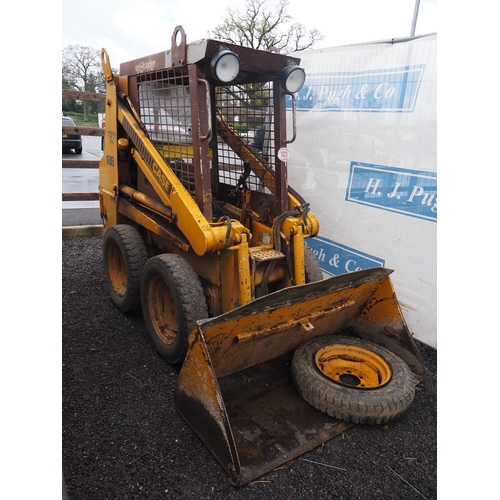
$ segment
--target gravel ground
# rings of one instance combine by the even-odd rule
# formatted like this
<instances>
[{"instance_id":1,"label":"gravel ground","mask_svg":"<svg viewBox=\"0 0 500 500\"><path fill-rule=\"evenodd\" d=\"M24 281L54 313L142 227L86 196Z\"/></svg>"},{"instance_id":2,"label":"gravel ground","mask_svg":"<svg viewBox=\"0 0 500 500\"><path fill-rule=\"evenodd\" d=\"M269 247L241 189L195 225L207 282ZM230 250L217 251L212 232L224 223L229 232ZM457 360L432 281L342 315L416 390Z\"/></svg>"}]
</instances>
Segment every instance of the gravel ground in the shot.
<instances>
[{"instance_id":1,"label":"gravel ground","mask_svg":"<svg viewBox=\"0 0 500 500\"><path fill-rule=\"evenodd\" d=\"M384 426L355 426L321 446L240 488L231 486L224 471L176 410L172 399L179 369L167 364L156 354L146 334L141 315L124 315L117 310L107 294L102 267L102 237L63 238L62 247L62 465L69 499L213 499L300 499L304 498L371 499L437 499L437 439L436 350L418 343L428 374L427 379L417 387L415 399L407 414L397 422Z\"/></svg>"}]
</instances>

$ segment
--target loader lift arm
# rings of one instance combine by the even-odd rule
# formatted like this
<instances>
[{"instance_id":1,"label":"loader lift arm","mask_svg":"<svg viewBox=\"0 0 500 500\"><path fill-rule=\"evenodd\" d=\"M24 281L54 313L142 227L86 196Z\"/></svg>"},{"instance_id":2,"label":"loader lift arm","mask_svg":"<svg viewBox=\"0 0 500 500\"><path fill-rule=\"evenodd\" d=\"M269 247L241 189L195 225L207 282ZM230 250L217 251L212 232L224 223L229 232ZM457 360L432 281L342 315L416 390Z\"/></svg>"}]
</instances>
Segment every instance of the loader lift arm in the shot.
<instances>
[{"instance_id":1,"label":"loader lift arm","mask_svg":"<svg viewBox=\"0 0 500 500\"><path fill-rule=\"evenodd\" d=\"M113 156L105 154L107 161L118 164L118 150L129 148L130 154L155 191L158 195L163 206L161 210L169 222L174 223L186 238L196 254L200 256L206 253L212 253L242 242L241 234L249 232L235 220L230 224L225 220L215 223L209 223L190 194L151 142L141 122L138 114L127 95L123 92L116 92L113 80L107 80L108 87L107 94L107 105L115 104L117 111L117 124L124 130L129 138L120 142ZM131 188L120 184L119 190L124 193ZM113 136L118 134L108 130L108 134ZM117 190L113 185L113 191Z\"/></svg>"}]
</instances>

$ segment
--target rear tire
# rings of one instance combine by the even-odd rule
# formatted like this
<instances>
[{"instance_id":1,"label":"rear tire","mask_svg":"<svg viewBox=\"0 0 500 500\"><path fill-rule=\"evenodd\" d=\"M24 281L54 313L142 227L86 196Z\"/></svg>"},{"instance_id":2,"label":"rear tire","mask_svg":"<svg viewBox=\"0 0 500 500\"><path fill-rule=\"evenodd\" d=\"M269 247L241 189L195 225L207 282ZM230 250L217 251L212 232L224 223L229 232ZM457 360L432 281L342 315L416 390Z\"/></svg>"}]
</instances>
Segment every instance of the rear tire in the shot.
<instances>
[{"instance_id":1,"label":"rear tire","mask_svg":"<svg viewBox=\"0 0 500 500\"><path fill-rule=\"evenodd\" d=\"M142 272L148 258L147 250L143 240L138 231L132 226L123 224L111 227L105 234L103 248L103 258L105 275L107 287L112 300L118 309L125 313L134 312L141 308L140 291Z\"/></svg>"},{"instance_id":2,"label":"rear tire","mask_svg":"<svg viewBox=\"0 0 500 500\"><path fill-rule=\"evenodd\" d=\"M311 248L304 246L304 257L305 267L306 283L316 282L323 280L323 273L320 264L318 260L314 254Z\"/></svg>"},{"instance_id":3,"label":"rear tire","mask_svg":"<svg viewBox=\"0 0 500 500\"><path fill-rule=\"evenodd\" d=\"M295 351L292 362L292 378L297 391L306 401L320 411L340 420L353 423L374 424L383 424L396 420L404 414L413 401L415 392L415 380L412 372L405 362L393 353L374 343L351 337L325 336L312 339L301 344Z\"/></svg>"},{"instance_id":4,"label":"rear tire","mask_svg":"<svg viewBox=\"0 0 500 500\"><path fill-rule=\"evenodd\" d=\"M163 254L151 258L147 263L144 269L141 290L142 309L147 331L158 353L168 362L172 364L177 364L183 362L188 346L188 337L196 321L208 317L208 311L204 293L200 280L191 265L181 256L174 254Z\"/></svg>"},{"instance_id":5,"label":"rear tire","mask_svg":"<svg viewBox=\"0 0 500 500\"><path fill-rule=\"evenodd\" d=\"M83 148L81 147L77 148L75 150L76 155L77 154L82 154Z\"/></svg>"}]
</instances>

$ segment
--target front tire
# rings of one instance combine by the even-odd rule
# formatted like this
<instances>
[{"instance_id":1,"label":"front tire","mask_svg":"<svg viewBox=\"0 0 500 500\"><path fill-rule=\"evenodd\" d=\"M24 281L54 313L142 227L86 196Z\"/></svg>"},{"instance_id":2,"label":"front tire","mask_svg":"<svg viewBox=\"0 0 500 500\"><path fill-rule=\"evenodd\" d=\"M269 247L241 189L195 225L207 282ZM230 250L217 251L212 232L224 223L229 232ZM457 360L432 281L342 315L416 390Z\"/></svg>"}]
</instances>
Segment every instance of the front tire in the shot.
<instances>
[{"instance_id":1,"label":"front tire","mask_svg":"<svg viewBox=\"0 0 500 500\"><path fill-rule=\"evenodd\" d=\"M353 423L374 424L384 424L396 420L404 414L413 401L415 392L415 380L412 372L406 363L393 353L382 347L371 342L351 337L333 336L325 336L312 339L301 344L295 351L292 362L292 378L297 391L306 401L320 411L340 420Z\"/></svg>"},{"instance_id":2,"label":"front tire","mask_svg":"<svg viewBox=\"0 0 500 500\"><path fill-rule=\"evenodd\" d=\"M105 275L107 287L112 300L118 309L126 313L135 312L141 308L140 291L142 272L148 258L147 250L143 240L138 231L132 226L124 224L111 227L105 234L103 248L103 258Z\"/></svg>"},{"instance_id":3,"label":"front tire","mask_svg":"<svg viewBox=\"0 0 500 500\"><path fill-rule=\"evenodd\" d=\"M151 258L147 263L144 269L141 291L142 310L147 331L158 353L168 362L172 364L177 364L183 362L188 346L188 337L196 321L208 317L208 310L202 285L196 273L190 264L181 256L174 254L163 254Z\"/></svg>"}]
</instances>

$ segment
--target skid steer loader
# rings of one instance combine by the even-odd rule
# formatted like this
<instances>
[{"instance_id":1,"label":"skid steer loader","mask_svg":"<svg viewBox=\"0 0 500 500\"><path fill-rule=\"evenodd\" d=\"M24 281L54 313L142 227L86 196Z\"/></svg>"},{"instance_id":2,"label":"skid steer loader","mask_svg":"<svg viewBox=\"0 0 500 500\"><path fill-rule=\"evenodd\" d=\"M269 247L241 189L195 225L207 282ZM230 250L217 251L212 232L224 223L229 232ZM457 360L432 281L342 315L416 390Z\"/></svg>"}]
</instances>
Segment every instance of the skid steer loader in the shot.
<instances>
[{"instance_id":1,"label":"skid steer loader","mask_svg":"<svg viewBox=\"0 0 500 500\"><path fill-rule=\"evenodd\" d=\"M295 139L295 95L306 79L299 60L271 50L261 51L206 39L187 44L182 25L174 29L170 50L121 64L119 76L113 74L107 50L102 49L101 56L107 90L104 151L99 170L100 211L104 227L103 257L107 286L114 304L125 313L142 310L146 328L159 354L168 362L181 365L174 399L179 412L226 470L233 485L240 486L317 446L356 423L387 423L403 415L413 401L415 386L424 376L423 364L401 312L390 278L391 270L376 268L324 279L318 262L305 242L319 233L319 223L306 201L287 184L288 145Z\"/></svg>"}]
</instances>

